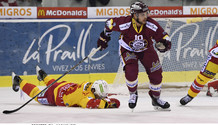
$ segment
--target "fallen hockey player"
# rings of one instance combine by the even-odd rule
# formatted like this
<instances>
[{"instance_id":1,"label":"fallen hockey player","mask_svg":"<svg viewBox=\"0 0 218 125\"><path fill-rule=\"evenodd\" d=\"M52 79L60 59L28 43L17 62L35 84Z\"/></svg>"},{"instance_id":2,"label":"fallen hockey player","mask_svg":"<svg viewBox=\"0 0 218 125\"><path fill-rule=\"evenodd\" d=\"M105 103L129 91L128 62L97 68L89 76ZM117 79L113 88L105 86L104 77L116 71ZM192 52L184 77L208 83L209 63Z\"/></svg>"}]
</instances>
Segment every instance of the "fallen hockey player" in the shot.
<instances>
[{"instance_id":1,"label":"fallen hockey player","mask_svg":"<svg viewBox=\"0 0 218 125\"><path fill-rule=\"evenodd\" d=\"M99 109L108 108L119 108L120 104L119 100L114 98L109 98L107 97L108 91L108 86L106 81L102 80L98 80L93 83L91 82L84 82L80 84L75 83L71 83L64 81L55 83L44 92L35 98L35 100L39 103L44 105L57 106L79 107L86 108L101 108ZM19 91L19 89L22 89L26 94L32 98L36 95L41 92L38 87L30 83L25 80L21 79L21 77L12 72L12 79L13 85L12 87L15 92ZM52 78L48 75L41 69L37 66L36 68L37 78L40 81L44 81L44 82L47 86L56 80Z\"/></svg>"}]
</instances>

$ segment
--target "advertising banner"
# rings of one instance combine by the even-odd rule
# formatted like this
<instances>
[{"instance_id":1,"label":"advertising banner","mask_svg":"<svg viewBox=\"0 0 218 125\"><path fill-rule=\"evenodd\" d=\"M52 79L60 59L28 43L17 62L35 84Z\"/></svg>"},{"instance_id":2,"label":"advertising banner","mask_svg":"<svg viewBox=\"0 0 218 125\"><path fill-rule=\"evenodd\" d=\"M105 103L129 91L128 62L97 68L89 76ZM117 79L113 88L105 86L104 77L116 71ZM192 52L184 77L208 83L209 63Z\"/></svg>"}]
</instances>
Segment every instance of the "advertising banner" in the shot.
<instances>
[{"instance_id":1,"label":"advertising banner","mask_svg":"<svg viewBox=\"0 0 218 125\"><path fill-rule=\"evenodd\" d=\"M88 18L109 18L113 17L126 16L130 15L130 7L126 6L124 7L88 7ZM177 17L183 15L183 7L181 6L175 7L149 7L150 11L151 17Z\"/></svg>"},{"instance_id":2,"label":"advertising banner","mask_svg":"<svg viewBox=\"0 0 218 125\"><path fill-rule=\"evenodd\" d=\"M0 45L0 75L3 76L10 75L12 71L14 71L19 74L23 74L24 70L28 74L35 74L35 66L38 65L44 69L50 74L62 74L68 70L89 54L92 48L96 48L99 35L103 30L105 22L90 21L84 22L76 21L68 22L39 22L25 22L25 19L22 23L16 22L0 22L0 36L1 40ZM207 57L208 51L215 43L218 38L218 20L208 20L202 22L187 24L181 21L174 21L170 32L170 36L172 43L172 50L164 54L163 65L163 71L191 71L195 70L199 71ZM119 45L118 40L120 34L117 32L113 32L111 36L111 40L109 43L109 47L103 51L98 52L91 58L80 65L74 70L72 72L73 74L104 73L112 73L117 72L118 68L120 62L118 52ZM167 21L158 21L162 27L165 27ZM144 69L140 66L140 70Z\"/></svg>"},{"instance_id":3,"label":"advertising banner","mask_svg":"<svg viewBox=\"0 0 218 125\"><path fill-rule=\"evenodd\" d=\"M28 74L35 74L35 66L39 65L49 73L56 74L61 74L69 69L76 64L81 60L87 56L92 49L97 47L97 40L104 27L104 23L102 22L97 23L93 22L32 22L23 22L21 23L0 23L1 28L0 31L1 38L0 47L1 45L0 54L1 61L0 66L0 75L10 75L11 72L14 71L19 74L23 74L24 70ZM94 55L94 56L77 67L72 73L81 73L104 72L111 72L116 71L119 64L119 56L113 56L118 54L118 46L117 44L118 34L115 33L110 46L110 49L105 50ZM112 68L107 66L112 65ZM113 60L109 60L110 57Z\"/></svg>"},{"instance_id":4,"label":"advertising banner","mask_svg":"<svg viewBox=\"0 0 218 125\"><path fill-rule=\"evenodd\" d=\"M174 7L149 7L150 11L151 17L157 18L158 17L177 17L183 15L183 7L181 6L178 6Z\"/></svg>"},{"instance_id":5,"label":"advertising banner","mask_svg":"<svg viewBox=\"0 0 218 125\"><path fill-rule=\"evenodd\" d=\"M0 18L37 18L37 13L36 15L37 11L37 7L0 7Z\"/></svg>"},{"instance_id":6,"label":"advertising banner","mask_svg":"<svg viewBox=\"0 0 218 125\"><path fill-rule=\"evenodd\" d=\"M184 6L183 9L183 14L186 15L217 15L218 18L218 6Z\"/></svg>"},{"instance_id":7,"label":"advertising banner","mask_svg":"<svg viewBox=\"0 0 218 125\"><path fill-rule=\"evenodd\" d=\"M126 6L122 7L88 7L88 18L108 18L113 17L126 16L130 15L130 8Z\"/></svg>"},{"instance_id":8,"label":"advertising banner","mask_svg":"<svg viewBox=\"0 0 218 125\"><path fill-rule=\"evenodd\" d=\"M38 7L37 10L37 18L87 18L87 8L85 7Z\"/></svg>"}]
</instances>

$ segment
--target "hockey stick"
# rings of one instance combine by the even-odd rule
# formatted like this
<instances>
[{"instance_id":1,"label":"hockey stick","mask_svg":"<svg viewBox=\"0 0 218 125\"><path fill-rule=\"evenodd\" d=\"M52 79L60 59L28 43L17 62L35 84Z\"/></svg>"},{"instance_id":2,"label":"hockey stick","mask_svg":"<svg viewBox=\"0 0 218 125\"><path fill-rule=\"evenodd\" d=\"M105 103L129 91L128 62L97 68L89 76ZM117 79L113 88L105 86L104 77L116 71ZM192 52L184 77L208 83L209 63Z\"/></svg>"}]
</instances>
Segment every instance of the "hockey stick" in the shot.
<instances>
[{"instance_id":1,"label":"hockey stick","mask_svg":"<svg viewBox=\"0 0 218 125\"><path fill-rule=\"evenodd\" d=\"M87 56L74 66L69 70L63 74L63 75L58 78L48 86L45 88L39 93L32 98L24 104L18 108L13 110L4 110L3 113L5 114L9 114L17 111L24 107L26 105L34 99L39 95L49 88L50 87L59 80L74 69L88 58L92 57L101 47L97 48L98 49L94 48L93 48L88 56Z\"/></svg>"}]
</instances>

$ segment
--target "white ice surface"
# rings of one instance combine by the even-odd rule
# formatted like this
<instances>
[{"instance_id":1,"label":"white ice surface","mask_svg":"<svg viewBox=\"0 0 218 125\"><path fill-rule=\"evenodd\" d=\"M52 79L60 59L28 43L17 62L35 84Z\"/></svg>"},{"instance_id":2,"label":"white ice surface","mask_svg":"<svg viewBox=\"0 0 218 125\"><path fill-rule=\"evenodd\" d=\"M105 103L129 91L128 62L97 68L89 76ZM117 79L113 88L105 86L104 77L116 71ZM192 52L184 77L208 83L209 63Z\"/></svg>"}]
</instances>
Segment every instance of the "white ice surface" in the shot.
<instances>
[{"instance_id":1,"label":"white ice surface","mask_svg":"<svg viewBox=\"0 0 218 125\"><path fill-rule=\"evenodd\" d=\"M110 123L108 124L115 123L218 123L218 97L207 97L205 94L205 89L191 102L186 106L181 106L179 103L180 98L187 94L188 88L166 88L162 89L161 98L167 101L171 104L171 111L155 111L152 106L150 98L148 95L148 89L139 90L139 96L137 105L133 112L128 108L128 102L129 96L126 87L122 85L122 87L111 88L112 92L119 92L122 94L110 96L120 100L121 104L120 108L116 109L84 109L77 107L66 107L48 106L44 106L37 103L34 100L24 107L18 111L14 113L10 114L6 114L0 113L0 124L5 123ZM25 95L23 100L20 97L20 92L15 93L11 88L6 87L4 88L0 88L0 111L7 110L12 110L17 108L27 102L30 98Z\"/></svg>"}]
</instances>

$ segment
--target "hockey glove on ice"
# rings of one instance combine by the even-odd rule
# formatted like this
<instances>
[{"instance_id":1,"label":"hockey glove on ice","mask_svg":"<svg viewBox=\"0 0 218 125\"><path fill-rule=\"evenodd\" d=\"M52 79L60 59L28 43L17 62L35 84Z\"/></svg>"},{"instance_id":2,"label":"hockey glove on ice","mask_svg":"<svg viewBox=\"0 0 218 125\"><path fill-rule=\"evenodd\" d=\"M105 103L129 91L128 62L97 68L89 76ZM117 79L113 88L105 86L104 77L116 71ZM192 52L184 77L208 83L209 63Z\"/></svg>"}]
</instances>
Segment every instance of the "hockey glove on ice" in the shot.
<instances>
[{"instance_id":1,"label":"hockey glove on ice","mask_svg":"<svg viewBox=\"0 0 218 125\"><path fill-rule=\"evenodd\" d=\"M163 39L159 41L155 44L155 46L159 52L163 53L171 49L171 42L165 39Z\"/></svg>"},{"instance_id":2,"label":"hockey glove on ice","mask_svg":"<svg viewBox=\"0 0 218 125\"><path fill-rule=\"evenodd\" d=\"M99 38L97 42L97 47L100 47L101 45L100 51L101 51L107 48L108 47L108 43L110 40L111 39L109 35L107 35L109 36L105 35L104 31L102 31Z\"/></svg>"},{"instance_id":3,"label":"hockey glove on ice","mask_svg":"<svg viewBox=\"0 0 218 125\"><path fill-rule=\"evenodd\" d=\"M105 98L104 100L106 103L105 108L119 108L120 104L120 101L118 99L112 98Z\"/></svg>"}]
</instances>

